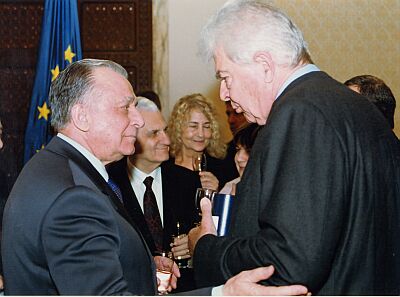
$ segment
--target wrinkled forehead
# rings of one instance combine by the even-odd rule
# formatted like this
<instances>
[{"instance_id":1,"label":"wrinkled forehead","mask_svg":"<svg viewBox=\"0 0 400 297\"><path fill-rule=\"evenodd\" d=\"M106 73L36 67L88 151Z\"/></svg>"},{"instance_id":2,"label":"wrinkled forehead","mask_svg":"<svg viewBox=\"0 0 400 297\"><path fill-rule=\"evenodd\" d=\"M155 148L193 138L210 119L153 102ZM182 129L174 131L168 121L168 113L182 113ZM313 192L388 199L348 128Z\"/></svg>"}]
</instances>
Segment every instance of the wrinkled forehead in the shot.
<instances>
[{"instance_id":1,"label":"wrinkled forehead","mask_svg":"<svg viewBox=\"0 0 400 297\"><path fill-rule=\"evenodd\" d=\"M152 129L163 130L167 125L165 120L161 112L157 111L153 111L141 110L139 111L142 116L144 120L144 128L146 128L152 130Z\"/></svg>"}]
</instances>

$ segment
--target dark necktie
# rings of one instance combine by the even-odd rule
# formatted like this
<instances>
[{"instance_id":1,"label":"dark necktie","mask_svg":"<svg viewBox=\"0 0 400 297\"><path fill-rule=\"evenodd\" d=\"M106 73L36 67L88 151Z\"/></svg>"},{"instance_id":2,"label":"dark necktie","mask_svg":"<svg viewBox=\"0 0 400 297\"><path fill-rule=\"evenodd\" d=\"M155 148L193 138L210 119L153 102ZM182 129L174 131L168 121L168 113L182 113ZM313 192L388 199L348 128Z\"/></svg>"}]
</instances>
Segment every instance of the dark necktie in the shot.
<instances>
[{"instance_id":1,"label":"dark necktie","mask_svg":"<svg viewBox=\"0 0 400 297\"><path fill-rule=\"evenodd\" d=\"M157 249L158 251L162 251L163 232L161 219L155 195L152 188L153 177L149 176L142 182L146 185L146 190L144 194L143 204L144 208L144 216L151 233Z\"/></svg>"},{"instance_id":2,"label":"dark necktie","mask_svg":"<svg viewBox=\"0 0 400 297\"><path fill-rule=\"evenodd\" d=\"M122 204L123 204L122 192L121 191L118 185L111 179L110 178L107 182L110 187L116 195Z\"/></svg>"}]
</instances>

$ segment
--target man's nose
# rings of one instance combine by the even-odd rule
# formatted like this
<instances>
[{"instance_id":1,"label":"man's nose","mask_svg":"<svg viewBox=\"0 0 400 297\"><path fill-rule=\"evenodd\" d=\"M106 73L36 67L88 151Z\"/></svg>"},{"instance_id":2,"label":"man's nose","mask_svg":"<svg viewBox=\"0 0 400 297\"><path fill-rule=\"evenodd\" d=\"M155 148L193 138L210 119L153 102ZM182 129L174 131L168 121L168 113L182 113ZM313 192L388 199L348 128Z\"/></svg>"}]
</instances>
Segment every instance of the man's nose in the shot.
<instances>
[{"instance_id":1,"label":"man's nose","mask_svg":"<svg viewBox=\"0 0 400 297\"><path fill-rule=\"evenodd\" d=\"M224 81L223 79L220 83L220 99L223 101L228 101L230 100L229 91L226 85L225 79Z\"/></svg>"},{"instance_id":2,"label":"man's nose","mask_svg":"<svg viewBox=\"0 0 400 297\"><path fill-rule=\"evenodd\" d=\"M139 111L138 111L136 107L131 107L133 108L130 108L129 116L130 120L130 124L135 126L138 128L140 128L144 126L144 120L142 116Z\"/></svg>"},{"instance_id":3,"label":"man's nose","mask_svg":"<svg viewBox=\"0 0 400 297\"><path fill-rule=\"evenodd\" d=\"M164 131L162 133L162 140L165 145L170 145L171 142L169 137L167 133Z\"/></svg>"}]
</instances>

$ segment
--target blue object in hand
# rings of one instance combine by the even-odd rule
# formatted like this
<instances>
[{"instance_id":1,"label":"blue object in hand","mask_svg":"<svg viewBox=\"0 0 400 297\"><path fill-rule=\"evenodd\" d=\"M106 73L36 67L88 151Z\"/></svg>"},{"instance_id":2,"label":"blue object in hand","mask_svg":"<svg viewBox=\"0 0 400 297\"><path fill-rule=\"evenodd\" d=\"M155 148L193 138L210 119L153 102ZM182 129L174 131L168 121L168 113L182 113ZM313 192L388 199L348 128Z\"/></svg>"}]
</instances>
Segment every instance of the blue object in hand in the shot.
<instances>
[{"instance_id":1,"label":"blue object in hand","mask_svg":"<svg viewBox=\"0 0 400 297\"><path fill-rule=\"evenodd\" d=\"M213 199L212 212L213 217L217 216L218 217L217 236L224 236L228 233L231 219L231 211L234 199L234 195L226 194L221 194L219 193L214 195Z\"/></svg>"}]
</instances>

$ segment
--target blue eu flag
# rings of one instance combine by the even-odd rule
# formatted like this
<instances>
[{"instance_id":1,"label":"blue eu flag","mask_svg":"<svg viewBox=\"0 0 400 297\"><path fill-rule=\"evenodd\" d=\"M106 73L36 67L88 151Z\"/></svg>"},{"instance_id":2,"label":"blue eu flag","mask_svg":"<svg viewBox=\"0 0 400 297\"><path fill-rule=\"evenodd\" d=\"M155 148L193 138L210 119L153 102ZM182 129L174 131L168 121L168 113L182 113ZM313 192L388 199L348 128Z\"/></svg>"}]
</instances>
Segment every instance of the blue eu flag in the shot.
<instances>
[{"instance_id":1,"label":"blue eu flag","mask_svg":"<svg viewBox=\"0 0 400 297\"><path fill-rule=\"evenodd\" d=\"M51 82L58 76L59 72L71 63L82 58L80 38L79 24L76 0L45 0L40 44L36 69L36 74L32 93L31 102L25 137L24 163L26 163L32 156L46 145L51 140L50 121L51 113L48 100L48 95Z\"/></svg>"}]
</instances>

